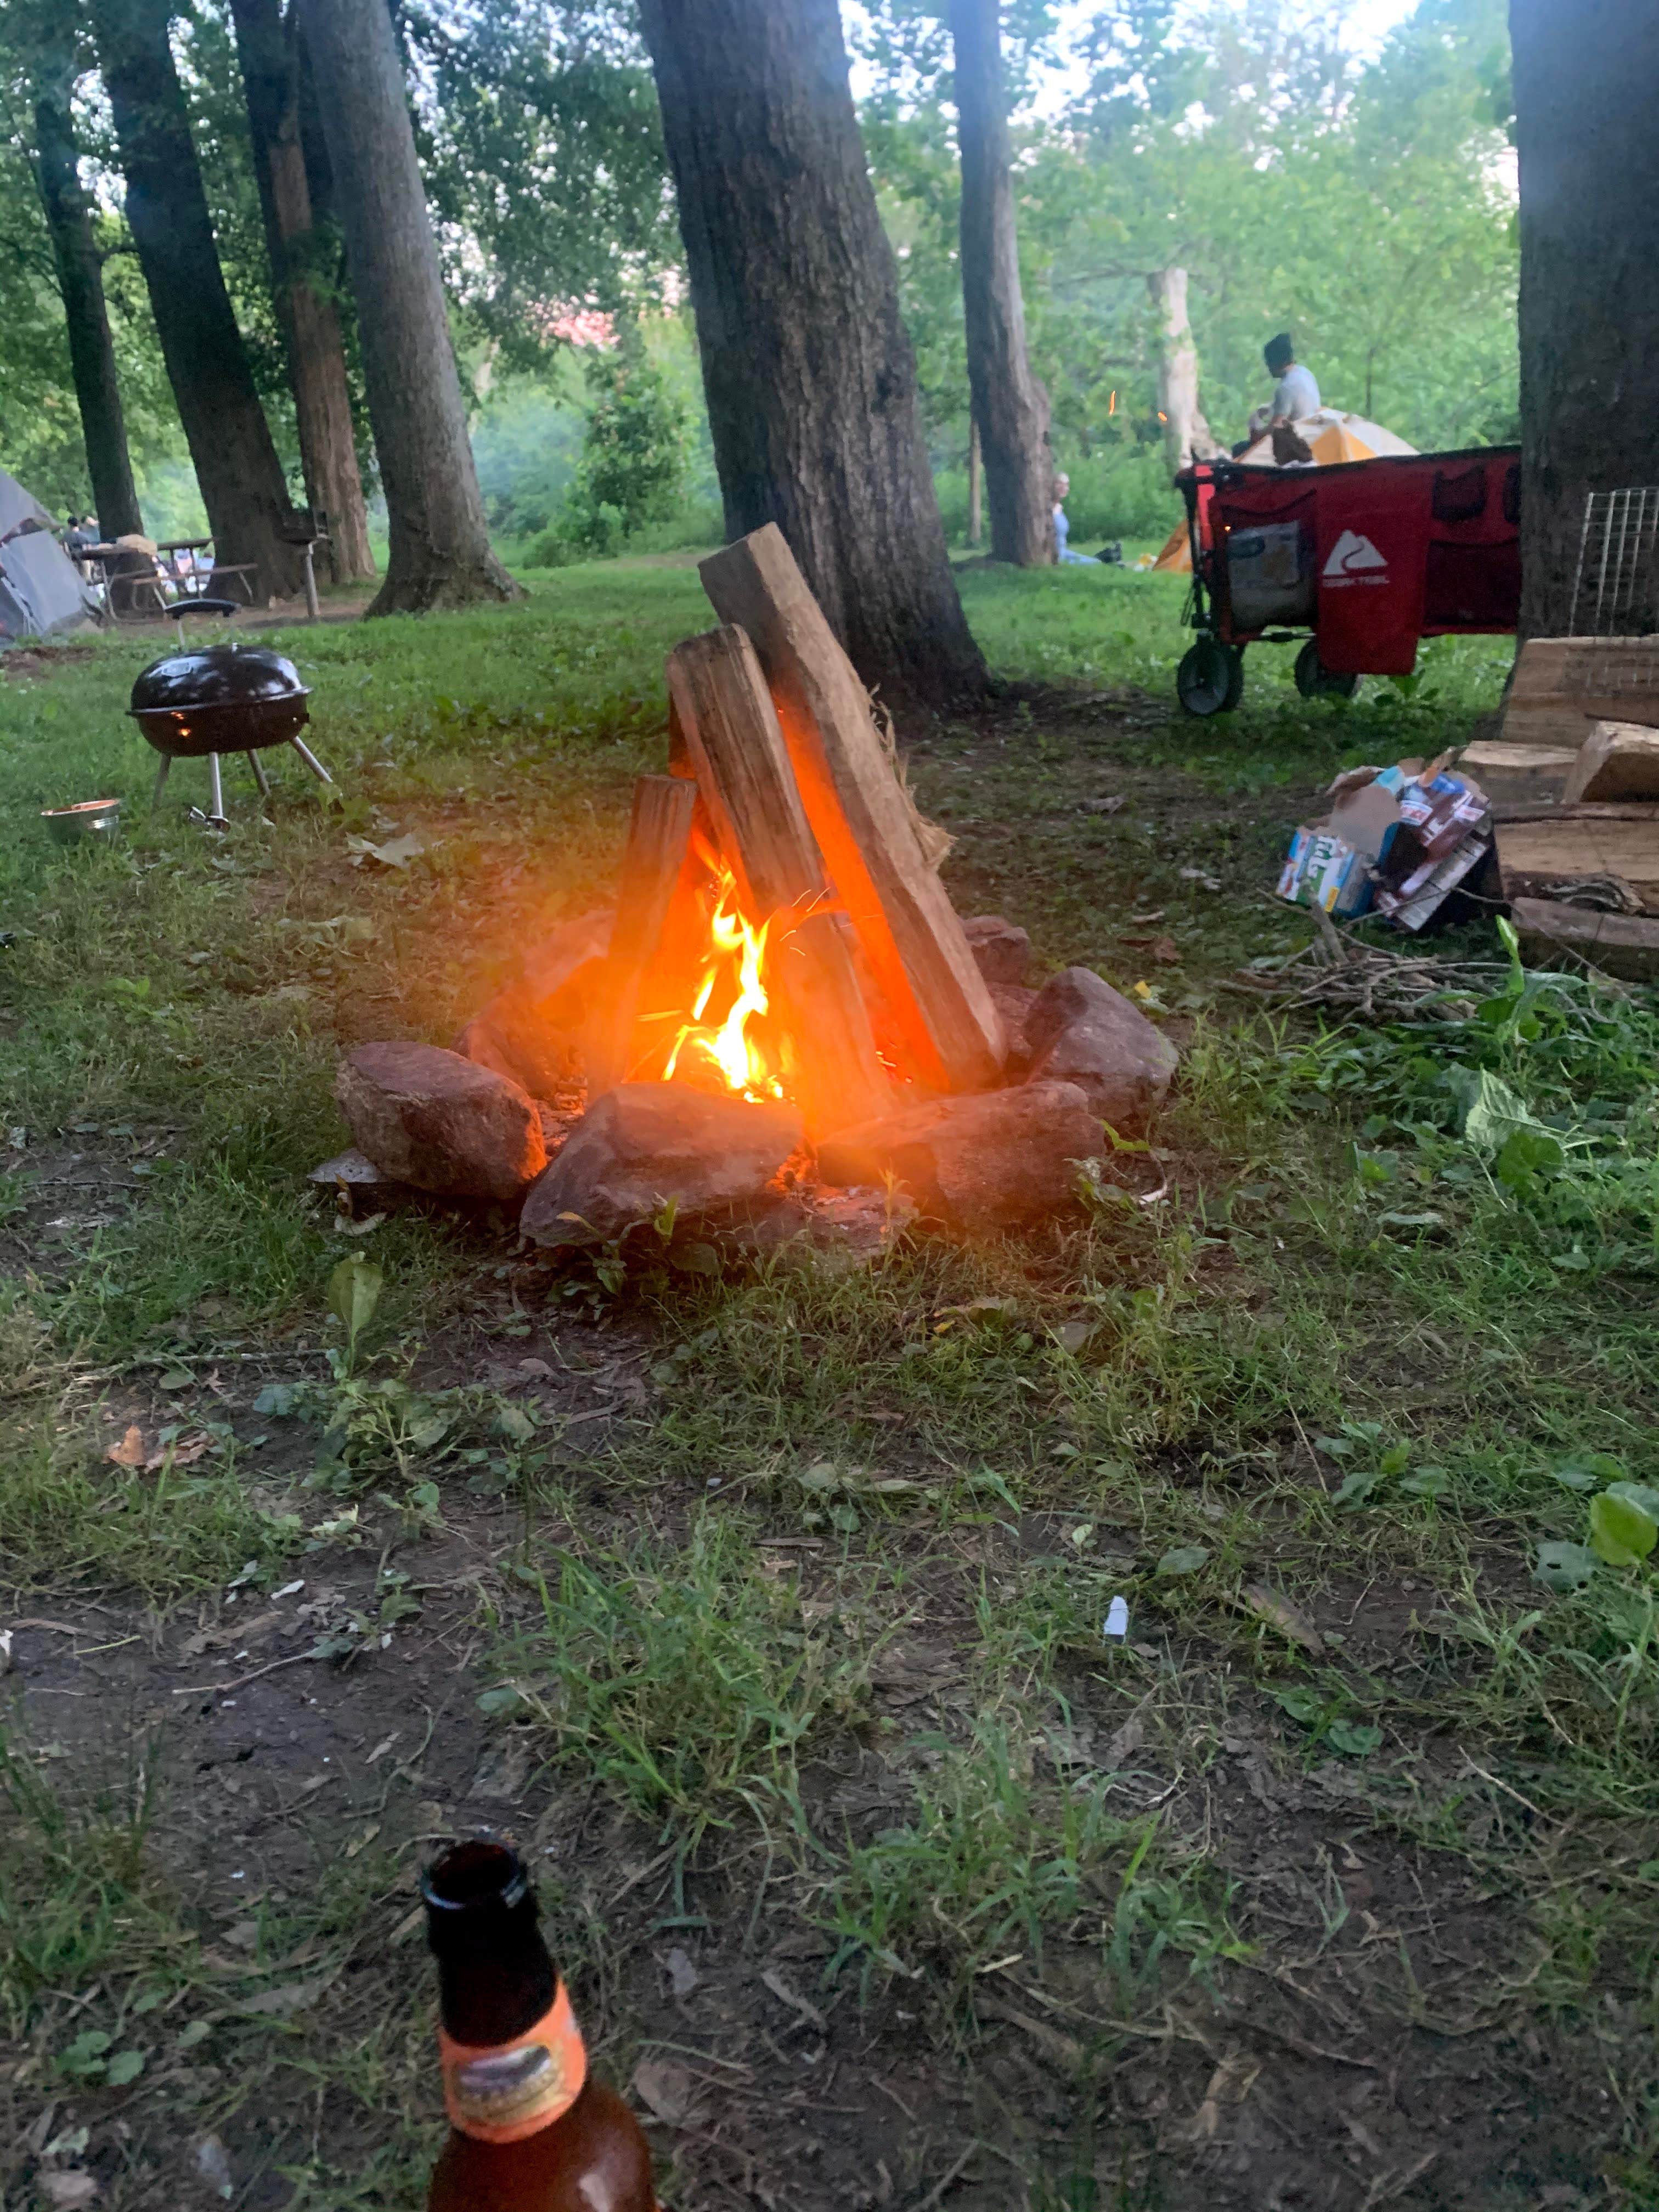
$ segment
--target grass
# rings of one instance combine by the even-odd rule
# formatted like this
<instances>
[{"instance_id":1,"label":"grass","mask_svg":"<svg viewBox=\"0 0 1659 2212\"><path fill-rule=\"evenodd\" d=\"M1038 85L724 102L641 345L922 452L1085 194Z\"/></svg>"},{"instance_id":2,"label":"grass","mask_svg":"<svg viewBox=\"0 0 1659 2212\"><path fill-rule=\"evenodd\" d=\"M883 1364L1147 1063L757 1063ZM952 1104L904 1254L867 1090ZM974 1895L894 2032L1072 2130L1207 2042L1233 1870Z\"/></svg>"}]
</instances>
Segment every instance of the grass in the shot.
<instances>
[{"instance_id":1,"label":"grass","mask_svg":"<svg viewBox=\"0 0 1659 2212\"><path fill-rule=\"evenodd\" d=\"M526 1267L507 1225L402 1212L355 1237L301 1180L342 1139L329 1091L339 1048L373 1034L445 1040L507 974L525 936L605 896L636 775L664 760L663 654L709 617L690 566L665 559L559 571L513 610L289 632L336 792L285 772L265 815L234 771L232 830L210 841L183 819L190 767L152 816L149 756L121 710L148 644L100 638L0 689L0 1124L14 1137L0 1184L0 1564L21 1616L82 1607L137 1671L118 1698L52 1704L15 1683L3 1781L18 1850L0 1869L0 2012L10 2036L9 2190L88 2162L115 2209L158 2200L174 2140L229 2144L239 2187L305 2207L414 2205L435 2128L410 1870L484 1755L516 1777L489 1804L536 1849L544 1901L608 2071L657 2046L785 2113L814 2050L834 2048L848 2168L836 2179L834 2113L809 2157L716 2118L659 2136L675 2203L711 2205L787 2168L814 2207L875 2190L874 2076L912 2100L889 2179L921 2203L969 2140L962 2204L1208 2203L1206 2159L1252 2099L1306 2094L1276 2121L1310 2189L1351 2148L1316 2051L1381 2051L1423 2084L1419 2129L1443 2149L1437 2197L1394 2188L1409 2158L1364 2169L1356 2203L1659 2203L1653 2136L1659 1676L1650 1572L1589 1552L1591 1504L1613 1482L1659 1485L1651 1289L1658 1260L1655 1001L1510 975L1486 924L1463 942L1497 964L1488 1004L1390 1029L1276 1022L1228 987L1235 969L1299 945L1307 924L1266 896L1289 830L1337 768L1456 742L1498 697L1501 642L1443 641L1411 685L1367 684L1352 706L1298 700L1285 655L1252 654L1242 711L1203 726L1170 714L1180 586L1118 571L962 572L963 599L1006 695L983 715L914 731L913 784L958 841L946 872L957 904L1024 922L1044 969L1079 960L1143 997L1182 1045L1182 1077L1157 1140L1174 1175L1164 1204L1137 1208L1104 1173L1079 1220L1029 1244L901 1244L868 1271L798 1262L611 1292ZM231 1850L195 1804L246 1727L356 1774L351 1814L310 1820L296 1771ZM303 1583L321 1658L216 1711L204 1766L173 1690L263 1663L236 1624ZM1530 2052L1524 2176L1459 2132L1456 2051L1493 2106ZM109 789L128 802L123 842L84 854L46 844L35 810ZM361 1251L385 1286L352 1358L326 1310L331 1271ZM664 2010L670 1944L720 1994ZM623 1414L589 1429L579 1392L622 1373ZM512 1378L528 1346L550 1377L538 1413ZM1492 1100L1533 1133L1511 1153L1492 1138ZM413 834L422 848L390 866L366 848ZM1115 1595L1132 1620L1127 1648L1100 1634ZM153 1467L108 1455L133 1421Z\"/></svg>"}]
</instances>

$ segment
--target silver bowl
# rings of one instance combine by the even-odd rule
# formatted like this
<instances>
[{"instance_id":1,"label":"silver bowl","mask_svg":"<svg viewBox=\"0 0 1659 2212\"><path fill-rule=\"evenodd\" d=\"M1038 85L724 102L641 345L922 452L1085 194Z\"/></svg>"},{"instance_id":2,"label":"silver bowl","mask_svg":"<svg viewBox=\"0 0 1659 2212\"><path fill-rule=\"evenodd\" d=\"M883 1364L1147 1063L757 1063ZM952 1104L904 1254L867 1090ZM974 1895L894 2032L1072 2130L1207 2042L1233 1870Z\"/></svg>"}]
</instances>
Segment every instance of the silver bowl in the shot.
<instances>
[{"instance_id":1,"label":"silver bowl","mask_svg":"<svg viewBox=\"0 0 1659 2212\"><path fill-rule=\"evenodd\" d=\"M95 841L110 842L118 833L122 801L118 797L82 802L69 807L41 811L52 840L65 846Z\"/></svg>"}]
</instances>

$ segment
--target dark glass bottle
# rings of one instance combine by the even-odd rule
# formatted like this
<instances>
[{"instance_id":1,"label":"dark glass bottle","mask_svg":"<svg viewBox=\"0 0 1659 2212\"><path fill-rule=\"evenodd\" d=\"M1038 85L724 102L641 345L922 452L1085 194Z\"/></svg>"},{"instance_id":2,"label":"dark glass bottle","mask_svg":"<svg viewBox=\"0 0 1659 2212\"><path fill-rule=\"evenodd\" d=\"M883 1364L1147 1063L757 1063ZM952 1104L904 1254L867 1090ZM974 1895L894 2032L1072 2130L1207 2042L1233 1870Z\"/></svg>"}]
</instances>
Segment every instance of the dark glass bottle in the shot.
<instances>
[{"instance_id":1,"label":"dark glass bottle","mask_svg":"<svg viewBox=\"0 0 1659 2212\"><path fill-rule=\"evenodd\" d=\"M587 2072L580 2036L539 1930L533 1893L524 1863L506 1844L481 1838L451 1846L428 1868L422 1882L430 1945L439 1966L446 2100L453 2126L431 2179L428 2212L657 2212L647 2144L633 2114L615 2091Z\"/></svg>"}]
</instances>

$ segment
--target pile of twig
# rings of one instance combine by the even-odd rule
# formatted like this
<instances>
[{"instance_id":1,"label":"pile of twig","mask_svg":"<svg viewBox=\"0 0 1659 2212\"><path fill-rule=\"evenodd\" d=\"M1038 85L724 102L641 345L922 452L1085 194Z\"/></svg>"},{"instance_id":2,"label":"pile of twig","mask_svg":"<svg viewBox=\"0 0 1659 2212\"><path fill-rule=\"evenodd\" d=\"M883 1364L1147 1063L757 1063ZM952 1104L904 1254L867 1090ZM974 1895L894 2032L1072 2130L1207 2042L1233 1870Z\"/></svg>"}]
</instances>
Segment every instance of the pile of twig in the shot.
<instances>
[{"instance_id":1,"label":"pile of twig","mask_svg":"<svg viewBox=\"0 0 1659 2212\"><path fill-rule=\"evenodd\" d=\"M1468 1019L1480 1000L1492 995L1511 971L1502 962L1445 958L1428 953L1396 952L1342 935L1322 909L1314 908L1316 935L1299 951L1268 967L1240 969L1231 981L1235 988L1289 1007L1330 1007L1362 1019L1392 1023L1431 1013L1448 1020Z\"/></svg>"}]
</instances>

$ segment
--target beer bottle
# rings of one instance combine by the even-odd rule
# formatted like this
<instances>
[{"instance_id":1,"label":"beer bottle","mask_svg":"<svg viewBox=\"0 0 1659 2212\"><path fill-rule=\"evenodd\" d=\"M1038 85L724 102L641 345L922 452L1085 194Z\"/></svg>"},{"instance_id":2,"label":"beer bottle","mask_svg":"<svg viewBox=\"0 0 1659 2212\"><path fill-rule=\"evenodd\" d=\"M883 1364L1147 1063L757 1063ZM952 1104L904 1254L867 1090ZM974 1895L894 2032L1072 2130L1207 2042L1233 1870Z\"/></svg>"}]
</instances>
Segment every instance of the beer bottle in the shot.
<instances>
[{"instance_id":1,"label":"beer bottle","mask_svg":"<svg viewBox=\"0 0 1659 2212\"><path fill-rule=\"evenodd\" d=\"M568 1997L538 1931L536 1904L527 1871L516 1853L499 1841L476 1838L447 1848L428 1868L422 1880L429 1942L439 1966L441 2017L440 2047L451 2133L433 2172L428 2212L657 2212L648 2148L634 2114L614 2090L592 2075Z\"/></svg>"}]
</instances>

